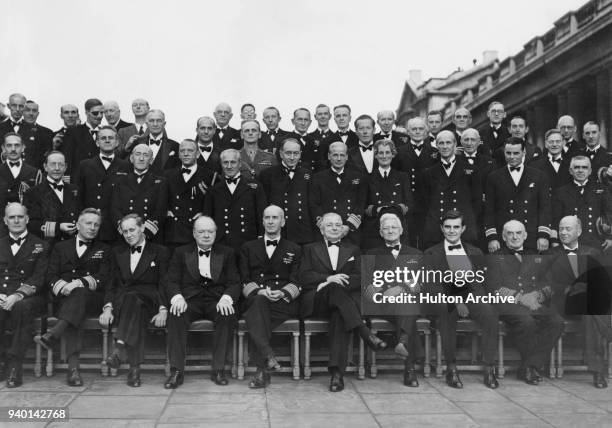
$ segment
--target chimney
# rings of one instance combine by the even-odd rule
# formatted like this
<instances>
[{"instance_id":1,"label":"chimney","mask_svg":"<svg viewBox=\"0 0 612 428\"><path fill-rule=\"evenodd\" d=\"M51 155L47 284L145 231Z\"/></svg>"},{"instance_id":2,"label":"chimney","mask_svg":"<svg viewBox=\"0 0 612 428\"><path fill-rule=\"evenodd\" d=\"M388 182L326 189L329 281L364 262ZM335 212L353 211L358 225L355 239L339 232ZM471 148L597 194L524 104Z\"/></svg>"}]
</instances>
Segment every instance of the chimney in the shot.
<instances>
[{"instance_id":1,"label":"chimney","mask_svg":"<svg viewBox=\"0 0 612 428\"><path fill-rule=\"evenodd\" d=\"M483 64L486 64L498 59L498 51L492 50L488 50L483 52Z\"/></svg>"},{"instance_id":2,"label":"chimney","mask_svg":"<svg viewBox=\"0 0 612 428\"><path fill-rule=\"evenodd\" d=\"M422 76L422 70L409 70L409 79L415 86L419 86L423 83Z\"/></svg>"}]
</instances>

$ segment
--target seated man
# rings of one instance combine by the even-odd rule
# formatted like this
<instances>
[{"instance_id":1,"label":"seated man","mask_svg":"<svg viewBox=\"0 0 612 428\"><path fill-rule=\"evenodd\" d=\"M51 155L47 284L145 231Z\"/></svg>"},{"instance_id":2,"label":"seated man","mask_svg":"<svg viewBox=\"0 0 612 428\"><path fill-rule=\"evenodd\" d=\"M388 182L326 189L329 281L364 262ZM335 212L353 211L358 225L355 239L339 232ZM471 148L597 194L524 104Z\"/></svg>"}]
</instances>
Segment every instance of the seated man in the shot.
<instances>
[{"instance_id":1,"label":"seated man","mask_svg":"<svg viewBox=\"0 0 612 428\"><path fill-rule=\"evenodd\" d=\"M101 325L107 327L114 323L117 329L115 335L115 348L106 361L108 366L117 369L126 357L130 367L126 384L133 387L141 387L140 366L144 358L144 347L148 320L154 322L157 327L164 327L168 309L164 305L164 281L168 266L169 252L165 247L145 240L145 227L142 218L136 214L128 214L121 220L119 226L126 243L112 249L113 275L105 294L103 311L99 319Z\"/></svg>"},{"instance_id":2,"label":"seated man","mask_svg":"<svg viewBox=\"0 0 612 428\"><path fill-rule=\"evenodd\" d=\"M301 249L299 245L281 237L281 228L285 225L284 212L279 206L271 205L265 209L263 215L264 237L247 242L242 246L239 261L239 267L244 295L246 299L244 316L249 330L249 334L255 345L253 352L257 371L255 377L249 382L249 388L264 388L270 383L269 371L281 368L270 345L272 330L289 318L297 318L299 308L296 300L301 290L297 282L298 263L301 257Z\"/></svg>"},{"instance_id":3,"label":"seated man","mask_svg":"<svg viewBox=\"0 0 612 428\"><path fill-rule=\"evenodd\" d=\"M7 388L14 388L22 385L22 362L28 346L32 340L32 333L31 324L34 318L42 314L45 309L44 283L48 260L48 246L46 242L27 231L28 217L26 207L13 201L6 206L4 220L10 234L0 239L0 271L4 273L4 280L0 289L0 381L5 375ZM13 332L12 340L8 348L4 342L4 331L8 326Z\"/></svg>"},{"instance_id":4,"label":"seated man","mask_svg":"<svg viewBox=\"0 0 612 428\"><path fill-rule=\"evenodd\" d=\"M510 220L503 227L502 237L505 245L488 258L488 265L486 286L489 292L507 296L514 296L518 304L502 303L495 305L499 318L507 324L521 356L521 364L516 376L531 385L536 385L543 380L539 372L546 362L563 329L563 320L554 310L544 304L550 295L550 287L546 286L544 278L547 268L547 258L537 254L536 252L524 249L523 244L527 237L527 233L523 224L515 220Z\"/></svg>"},{"instance_id":5,"label":"seated man","mask_svg":"<svg viewBox=\"0 0 612 428\"><path fill-rule=\"evenodd\" d=\"M484 384L489 388L494 389L499 386L494 371L497 344L498 318L492 306L484 303L466 302L469 295L476 296L482 293L483 284L474 281L470 282L466 280L466 284L461 287L452 282L443 282L431 286L443 287L443 293L448 297L461 297L462 302L452 303L442 303L438 305L440 331L444 356L447 365L446 376L446 383L453 388L463 388L463 384L458 374L455 355L456 350L457 322L460 317L465 318L469 316L477 322L482 330L482 350L485 367ZM452 210L445 213L441 219L441 229L444 236L444 241L428 249L424 253L429 271L453 272L453 277L461 271L474 273L473 278L478 278L478 273L483 271L483 253L477 248L468 244L462 243L461 237L466 228L463 222L463 216L461 212Z\"/></svg>"},{"instance_id":6,"label":"seated man","mask_svg":"<svg viewBox=\"0 0 612 428\"><path fill-rule=\"evenodd\" d=\"M313 317L321 317L330 319L329 334L330 358L328 371L331 373L330 392L338 392L344 389L343 375L347 364L347 351L349 336L355 328L371 349L380 350L386 348L386 343L370 332L363 322L359 311L360 297L360 252L357 246L342 241L343 227L342 217L335 213L325 213L320 220L320 229L324 240L305 245L298 276L303 286L300 313L302 318Z\"/></svg>"},{"instance_id":7,"label":"seated man","mask_svg":"<svg viewBox=\"0 0 612 428\"><path fill-rule=\"evenodd\" d=\"M163 386L167 389L174 389L183 384L187 335L191 322L203 318L214 321L215 325L213 340L213 355L211 379L216 385L227 385L228 383L223 370L229 341L237 319L234 306L240 295L240 279L236 265L234 251L230 248L215 243L217 227L210 217L202 216L195 220L193 227L194 242L177 248L174 252L170 262L166 282L166 293L171 305L167 321L167 346L171 373Z\"/></svg>"},{"instance_id":8,"label":"seated man","mask_svg":"<svg viewBox=\"0 0 612 428\"><path fill-rule=\"evenodd\" d=\"M66 339L66 352L68 363L68 375L67 382L69 386L82 386L83 382L79 372L80 328L87 316L99 315L104 303L104 292L110 276L110 250L109 246L95 240L101 224L100 211L88 207L80 213L76 226L77 234L74 238L56 243L51 253L47 275L57 306L57 323L44 334L35 336L34 341L47 349L51 349L53 343L63 335Z\"/></svg>"}]
</instances>

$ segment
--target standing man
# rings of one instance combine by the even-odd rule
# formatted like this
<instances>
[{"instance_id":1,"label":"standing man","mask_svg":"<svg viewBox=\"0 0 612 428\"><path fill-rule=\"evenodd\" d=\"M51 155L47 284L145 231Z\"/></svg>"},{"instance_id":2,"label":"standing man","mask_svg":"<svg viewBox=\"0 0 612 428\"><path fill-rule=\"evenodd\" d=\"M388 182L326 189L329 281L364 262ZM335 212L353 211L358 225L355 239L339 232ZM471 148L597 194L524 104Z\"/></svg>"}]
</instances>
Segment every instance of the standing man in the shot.
<instances>
[{"instance_id":1,"label":"standing man","mask_svg":"<svg viewBox=\"0 0 612 428\"><path fill-rule=\"evenodd\" d=\"M315 119L317 122L317 129L307 135L309 135L315 143L316 146L320 146L321 142L327 139L331 136L332 132L329 126L329 122L331 118L331 114L329 106L322 104L318 104L315 109Z\"/></svg>"},{"instance_id":2,"label":"standing man","mask_svg":"<svg viewBox=\"0 0 612 428\"><path fill-rule=\"evenodd\" d=\"M39 105L33 101L28 100L25 106L23 118L24 124L20 131L24 145L24 158L25 162L37 168L42 168L46 153L53 149L53 131L46 127L42 126L37 123L37 119L39 114Z\"/></svg>"},{"instance_id":3,"label":"standing man","mask_svg":"<svg viewBox=\"0 0 612 428\"><path fill-rule=\"evenodd\" d=\"M328 145L337 141L341 141L350 149L357 146L359 142L359 139L355 132L349 129L351 118L351 108L346 104L340 104L342 105L335 106L333 110L334 120L338 130L330 136L327 141Z\"/></svg>"},{"instance_id":4,"label":"standing man","mask_svg":"<svg viewBox=\"0 0 612 428\"><path fill-rule=\"evenodd\" d=\"M241 111L240 115L242 121L247 120L255 120L257 116L255 106L250 103L246 103L241 106Z\"/></svg>"},{"instance_id":5,"label":"standing man","mask_svg":"<svg viewBox=\"0 0 612 428\"><path fill-rule=\"evenodd\" d=\"M354 168L364 174L369 175L378 166L375 158L373 149L374 145L373 142L375 122L373 118L367 115L360 115L355 121L355 125L356 133L359 139L359 143L357 147L351 148L348 153L349 158L348 161L349 167Z\"/></svg>"},{"instance_id":6,"label":"standing man","mask_svg":"<svg viewBox=\"0 0 612 428\"><path fill-rule=\"evenodd\" d=\"M509 130L512 138L523 141L525 144L525 152L524 161L526 164L539 159L542 157L541 149L528 141L527 137L529 129L525 119L521 116L515 115L510 120ZM504 146L501 146L492 154L499 168L505 166L506 162L504 150ZM504 145L508 140L506 138Z\"/></svg>"},{"instance_id":7,"label":"standing man","mask_svg":"<svg viewBox=\"0 0 612 428\"><path fill-rule=\"evenodd\" d=\"M281 230L282 237L301 245L312 242L314 238L313 222L310 213L309 205L312 174L310 170L299 165L301 154L301 145L295 138L287 138L281 142L278 152L282 163L263 170L259 177L266 195L268 203L278 206L284 210L284 223Z\"/></svg>"},{"instance_id":8,"label":"standing man","mask_svg":"<svg viewBox=\"0 0 612 428\"><path fill-rule=\"evenodd\" d=\"M140 137L144 135L147 129L146 117L150 109L148 101L139 98L132 101L132 110L135 117L135 123L119 130L118 129L119 145L116 152L122 157L127 157L129 154L136 140Z\"/></svg>"},{"instance_id":9,"label":"standing man","mask_svg":"<svg viewBox=\"0 0 612 428\"><path fill-rule=\"evenodd\" d=\"M0 270L4 275L0 292L0 379L6 378L6 384L8 388L14 388L22 385L22 364L26 351L32 340L32 323L35 317L42 315L45 310L45 276L47 269L49 247L47 243L27 231L28 216L26 207L16 202L10 202L5 209L4 222L8 229L9 235L0 239ZM5 342L5 328L13 330L11 343L7 346Z\"/></svg>"},{"instance_id":10,"label":"standing man","mask_svg":"<svg viewBox=\"0 0 612 428\"><path fill-rule=\"evenodd\" d=\"M165 276L168 270L169 252L165 247L147 241L145 237L145 228L142 218L136 214L128 214L120 222L120 227L125 243L113 248L111 257L113 269L111 279L105 291L103 312L99 318L100 325L107 328L113 324L116 328L114 350L106 360L107 366L117 369L126 358L130 366L126 382L128 386L141 387L140 366L144 359L144 349L147 327L150 321L158 327L164 327L167 315L165 292Z\"/></svg>"},{"instance_id":11,"label":"standing man","mask_svg":"<svg viewBox=\"0 0 612 428\"><path fill-rule=\"evenodd\" d=\"M64 137L66 133L69 129L74 127L79 124L80 124L80 120L78 108L74 105L70 104L66 104L60 107L60 116L63 122L62 128L55 132L53 139L53 149L61 151Z\"/></svg>"},{"instance_id":12,"label":"standing man","mask_svg":"<svg viewBox=\"0 0 612 428\"><path fill-rule=\"evenodd\" d=\"M593 175L592 179L596 180L605 175L610 165L612 165L612 154L600 145L600 127L596 122L590 121L583 125L583 137L586 144L585 155L590 158Z\"/></svg>"},{"instance_id":13,"label":"standing man","mask_svg":"<svg viewBox=\"0 0 612 428\"><path fill-rule=\"evenodd\" d=\"M178 142L168 138L165 129L166 122L163 111L156 109L148 111L146 118L147 128L147 133L135 141L135 145L142 144L147 144L151 150L152 154L152 161L150 167L151 171L158 175L163 175L164 171L169 169L176 168L180 163L178 156Z\"/></svg>"},{"instance_id":14,"label":"standing man","mask_svg":"<svg viewBox=\"0 0 612 428\"><path fill-rule=\"evenodd\" d=\"M254 178L259 178L259 174L264 170L272 166L277 164L276 158L273 154L259 148L258 144L261 135L259 123L255 120L251 119L247 119L242 122L241 127L241 137L244 144L240 152L241 162L241 174Z\"/></svg>"},{"instance_id":15,"label":"standing man","mask_svg":"<svg viewBox=\"0 0 612 428\"><path fill-rule=\"evenodd\" d=\"M567 157L569 159L576 155L581 154L585 151L586 147L585 143L582 141L577 141L576 138L577 128L574 119L568 115L563 115L558 120L557 127L561 132L562 136L565 141L564 149L564 153Z\"/></svg>"},{"instance_id":16,"label":"standing man","mask_svg":"<svg viewBox=\"0 0 612 428\"><path fill-rule=\"evenodd\" d=\"M261 133L260 139L258 143L260 149L264 150L271 153L275 153L279 145L289 134L289 132L283 130L278 126L281 119L279 111L276 107L270 106L263 111L263 121L266 126L267 130Z\"/></svg>"},{"instance_id":17,"label":"standing man","mask_svg":"<svg viewBox=\"0 0 612 428\"><path fill-rule=\"evenodd\" d=\"M242 149L242 142L240 138L240 131L229 126L230 121L233 116L231 107L226 103L221 103L216 106L213 114L216 121L216 132L212 142L218 147L220 151L230 148L238 150Z\"/></svg>"},{"instance_id":18,"label":"standing man","mask_svg":"<svg viewBox=\"0 0 612 428\"><path fill-rule=\"evenodd\" d=\"M4 188L0 188L0 193L4 194L7 202L23 202L23 198L26 191L42 182L42 174L40 170L32 166L25 163L22 159L23 147L22 138L18 133L10 132L3 136L3 151L6 156L6 162L0 165L0 178L5 185Z\"/></svg>"},{"instance_id":19,"label":"standing man","mask_svg":"<svg viewBox=\"0 0 612 428\"><path fill-rule=\"evenodd\" d=\"M484 151L488 154L492 154L503 145L507 138L511 136L504 122L506 115L504 105L498 101L494 101L489 104L487 111L487 116L489 119L489 124L479 129L479 134L482 139L482 143L484 147Z\"/></svg>"},{"instance_id":20,"label":"standing man","mask_svg":"<svg viewBox=\"0 0 612 428\"><path fill-rule=\"evenodd\" d=\"M472 121L472 117L471 113L466 107L461 107L456 109L453 115L452 123L447 129L451 130L455 135L455 140L460 141L463 132L470 127Z\"/></svg>"},{"instance_id":21,"label":"standing man","mask_svg":"<svg viewBox=\"0 0 612 428\"><path fill-rule=\"evenodd\" d=\"M167 322L168 337L167 338L170 375L163 386L167 389L175 389L183 383L188 329L192 321L203 318L214 321L215 327L212 346L213 357L211 379L216 385L228 385L224 372L225 359L230 338L237 320L235 305L239 298L241 289L240 278L236 264L234 251L230 248L215 243L216 239L216 225L210 217L202 216L195 220L193 227L194 242L177 248L173 254L169 267L166 284L167 296L170 306Z\"/></svg>"},{"instance_id":22,"label":"standing man","mask_svg":"<svg viewBox=\"0 0 612 428\"><path fill-rule=\"evenodd\" d=\"M329 339L330 358L328 368L331 375L329 390L334 393L344 390L343 376L347 363L347 352L349 336L355 329L370 348L377 350L385 349L387 344L371 332L362 321L359 310L361 281L360 260L361 255L358 247L343 240L344 230L343 219L337 214L330 212L323 215L319 224L323 239L304 246L298 277L303 287L300 312L302 318L314 317L330 319Z\"/></svg>"},{"instance_id":23,"label":"standing man","mask_svg":"<svg viewBox=\"0 0 612 428\"><path fill-rule=\"evenodd\" d=\"M92 158L98 153L98 148L95 144L99 127L103 117L103 104L99 99L93 98L85 101L86 122L69 129L64 137L62 144L62 151L66 157L67 171L73 181L78 166L81 160Z\"/></svg>"},{"instance_id":24,"label":"standing man","mask_svg":"<svg viewBox=\"0 0 612 428\"><path fill-rule=\"evenodd\" d=\"M242 294L246 297L244 315L249 331L249 335L255 345L253 352L253 359L257 367L257 371L254 377L249 383L249 388L264 388L270 384L270 370L278 370L281 366L276 359L270 341L274 329L288 319L298 317L299 307L297 299L301 290L297 276L301 253L301 246L281 237L281 230L285 222L283 209L271 204L263 212L263 224L265 232L263 237L246 243L242 246L239 259L239 270L243 287Z\"/></svg>"},{"instance_id":25,"label":"standing man","mask_svg":"<svg viewBox=\"0 0 612 428\"><path fill-rule=\"evenodd\" d=\"M436 145L436 136L442 129L443 116L441 112L436 110L432 110L427 113L426 119L426 123L428 130L428 134L425 140L428 141L431 147L435 149Z\"/></svg>"},{"instance_id":26,"label":"standing man","mask_svg":"<svg viewBox=\"0 0 612 428\"><path fill-rule=\"evenodd\" d=\"M289 134L287 138L295 138L301 145L301 154L300 165L314 172L318 171L323 168L325 163L323 157L327 152L327 140L321 140L311 136L308 132L309 127L312 121L309 110L304 108L299 108L294 111L292 122L294 126L294 131Z\"/></svg>"},{"instance_id":27,"label":"standing man","mask_svg":"<svg viewBox=\"0 0 612 428\"><path fill-rule=\"evenodd\" d=\"M8 106L10 113L10 117L6 120L0 123L0 136L4 136L5 133L12 132L17 133L21 135L22 127L25 125L23 117L27 99L23 94L17 93L9 95Z\"/></svg>"},{"instance_id":28,"label":"standing man","mask_svg":"<svg viewBox=\"0 0 612 428\"><path fill-rule=\"evenodd\" d=\"M58 321L45 334L35 336L34 341L47 349L51 349L56 341L64 336L66 340L66 352L68 364L67 385L72 386L82 386L83 382L79 371L79 362L81 327L87 316L99 315L104 304L104 293L111 275L110 246L95 240L100 226L101 217L99 210L88 208L80 213L76 227L77 233L75 237L58 243L52 248L47 275L47 279L51 285Z\"/></svg>"},{"instance_id":29,"label":"standing man","mask_svg":"<svg viewBox=\"0 0 612 428\"><path fill-rule=\"evenodd\" d=\"M403 145L408 143L408 136L393 129L395 122L395 113L390 110L384 110L377 113L377 123L380 129L380 132L374 135L374 142L383 139L388 139L392 140L397 148L401 147Z\"/></svg>"},{"instance_id":30,"label":"standing man","mask_svg":"<svg viewBox=\"0 0 612 428\"><path fill-rule=\"evenodd\" d=\"M103 104L103 108L104 116L108 125L114 127L116 131L133 125L134 124L122 120L120 116L121 112L118 103L115 101L108 101Z\"/></svg>"},{"instance_id":31,"label":"standing man","mask_svg":"<svg viewBox=\"0 0 612 428\"><path fill-rule=\"evenodd\" d=\"M200 155L197 161L199 166L205 167L212 171L220 173L221 171L221 165L219 157L221 151L219 147L212 142L216 132L216 126L214 120L209 117L205 116L199 118L196 125L196 141Z\"/></svg>"},{"instance_id":32,"label":"standing man","mask_svg":"<svg viewBox=\"0 0 612 428\"><path fill-rule=\"evenodd\" d=\"M530 166L543 172L547 177L553 191L563 185L571 183L572 178L569 172L570 166L570 159L564 153L564 148L565 142L559 130L555 129L550 129L545 134L545 151L546 155L542 156L538 159L531 162Z\"/></svg>"}]
</instances>

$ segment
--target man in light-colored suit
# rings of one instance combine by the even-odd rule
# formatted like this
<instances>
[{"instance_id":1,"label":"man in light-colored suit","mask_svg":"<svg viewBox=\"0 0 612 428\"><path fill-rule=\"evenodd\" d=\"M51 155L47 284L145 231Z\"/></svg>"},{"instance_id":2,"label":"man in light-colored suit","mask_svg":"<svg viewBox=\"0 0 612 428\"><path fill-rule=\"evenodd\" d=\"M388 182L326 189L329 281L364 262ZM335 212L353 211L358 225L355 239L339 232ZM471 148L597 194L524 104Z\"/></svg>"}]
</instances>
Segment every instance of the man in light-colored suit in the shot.
<instances>
[{"instance_id":1,"label":"man in light-colored suit","mask_svg":"<svg viewBox=\"0 0 612 428\"><path fill-rule=\"evenodd\" d=\"M136 139L144 134L147 130L146 117L150 109L148 101L137 97L132 103L132 108L135 118L135 123L119 130L118 129L119 145L116 152L122 157L127 157L133 146Z\"/></svg>"}]
</instances>

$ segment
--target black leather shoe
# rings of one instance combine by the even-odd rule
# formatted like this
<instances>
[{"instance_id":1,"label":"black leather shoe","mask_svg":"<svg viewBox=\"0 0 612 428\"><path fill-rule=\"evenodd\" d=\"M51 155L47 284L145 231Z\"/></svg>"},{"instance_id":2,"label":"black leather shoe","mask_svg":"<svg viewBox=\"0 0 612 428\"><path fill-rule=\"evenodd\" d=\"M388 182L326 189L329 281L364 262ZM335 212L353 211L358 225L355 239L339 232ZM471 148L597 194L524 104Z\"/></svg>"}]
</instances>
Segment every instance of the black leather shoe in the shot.
<instances>
[{"instance_id":1,"label":"black leather shoe","mask_svg":"<svg viewBox=\"0 0 612 428\"><path fill-rule=\"evenodd\" d=\"M116 369L118 369L121 365L121 360L119 356L119 353L115 350L107 357L106 361L106 365L111 368Z\"/></svg>"},{"instance_id":2,"label":"black leather shoe","mask_svg":"<svg viewBox=\"0 0 612 428\"><path fill-rule=\"evenodd\" d=\"M499 383L496 377L494 368L493 367L489 367L485 369L484 380L484 385L489 388L491 389L495 389L499 387Z\"/></svg>"},{"instance_id":3,"label":"black leather shoe","mask_svg":"<svg viewBox=\"0 0 612 428\"><path fill-rule=\"evenodd\" d=\"M271 382L270 374L264 369L260 369L258 368L256 373L254 377L249 381L248 387L252 389L259 389L267 387Z\"/></svg>"},{"instance_id":4,"label":"black leather shoe","mask_svg":"<svg viewBox=\"0 0 612 428\"><path fill-rule=\"evenodd\" d=\"M532 367L532 370L534 375L537 379L538 382L542 382L544 379L542 375L541 375L536 367Z\"/></svg>"},{"instance_id":5,"label":"black leather shoe","mask_svg":"<svg viewBox=\"0 0 612 428\"><path fill-rule=\"evenodd\" d=\"M594 373L593 376L593 385L598 389L603 389L608 387L607 381L605 377L602 373Z\"/></svg>"},{"instance_id":6,"label":"black leather shoe","mask_svg":"<svg viewBox=\"0 0 612 428\"><path fill-rule=\"evenodd\" d=\"M69 386L73 386L77 387L83 385L83 381L80 374L78 369L74 368L69 370L67 378L67 383Z\"/></svg>"},{"instance_id":7,"label":"black leather shoe","mask_svg":"<svg viewBox=\"0 0 612 428\"><path fill-rule=\"evenodd\" d=\"M447 370L446 375L446 381L447 385L454 388L461 389L463 388L463 384L460 378L456 369L451 369L453 370Z\"/></svg>"},{"instance_id":8,"label":"black leather shoe","mask_svg":"<svg viewBox=\"0 0 612 428\"><path fill-rule=\"evenodd\" d=\"M8 371L8 375L6 379L6 384L7 388L14 388L18 387L22 385L22 379L21 370L16 367L11 367Z\"/></svg>"},{"instance_id":9,"label":"black leather shoe","mask_svg":"<svg viewBox=\"0 0 612 428\"><path fill-rule=\"evenodd\" d=\"M47 332L42 335L36 335L34 338L35 343L39 344L47 350L51 350L52 349L55 338L48 332Z\"/></svg>"},{"instance_id":10,"label":"black leather shoe","mask_svg":"<svg viewBox=\"0 0 612 428\"><path fill-rule=\"evenodd\" d=\"M343 376L338 372L334 372L331 377L330 382L329 390L332 392L339 392L343 390L344 388Z\"/></svg>"},{"instance_id":11,"label":"black leather shoe","mask_svg":"<svg viewBox=\"0 0 612 428\"><path fill-rule=\"evenodd\" d=\"M216 370L215 372L211 373L211 380L217 385L224 386L228 385L228 381L226 378L223 370Z\"/></svg>"},{"instance_id":12,"label":"black leather shoe","mask_svg":"<svg viewBox=\"0 0 612 428\"><path fill-rule=\"evenodd\" d=\"M371 334L365 339L365 343L374 351L383 350L387 347L387 343L373 334Z\"/></svg>"},{"instance_id":13,"label":"black leather shoe","mask_svg":"<svg viewBox=\"0 0 612 428\"><path fill-rule=\"evenodd\" d=\"M541 376L539 376L539 373L532 367L527 367L524 371L524 375L522 380L524 380L527 384L534 385L538 385L540 381Z\"/></svg>"},{"instance_id":14,"label":"black leather shoe","mask_svg":"<svg viewBox=\"0 0 612 428\"><path fill-rule=\"evenodd\" d=\"M276 359L274 355L270 355L267 359L267 363L266 366L268 370L272 370L276 371L281 369L281 366L277 359Z\"/></svg>"},{"instance_id":15,"label":"black leather shoe","mask_svg":"<svg viewBox=\"0 0 612 428\"><path fill-rule=\"evenodd\" d=\"M414 366L410 366L412 367L406 367L404 371L403 382L405 386L410 387L417 387L420 385L419 384Z\"/></svg>"},{"instance_id":16,"label":"black leather shoe","mask_svg":"<svg viewBox=\"0 0 612 428\"><path fill-rule=\"evenodd\" d=\"M166 380L164 384L164 388L167 389L175 389L179 386L183 384L184 378L184 376L183 371L175 369L171 369L171 373L170 375Z\"/></svg>"},{"instance_id":17,"label":"black leather shoe","mask_svg":"<svg viewBox=\"0 0 612 428\"><path fill-rule=\"evenodd\" d=\"M138 367L132 367L131 369L130 367L127 377L127 385L133 387L141 387L140 368Z\"/></svg>"}]
</instances>

